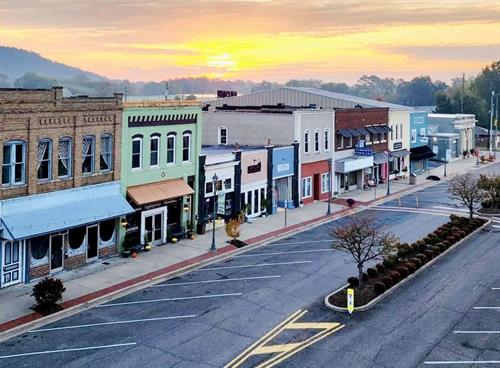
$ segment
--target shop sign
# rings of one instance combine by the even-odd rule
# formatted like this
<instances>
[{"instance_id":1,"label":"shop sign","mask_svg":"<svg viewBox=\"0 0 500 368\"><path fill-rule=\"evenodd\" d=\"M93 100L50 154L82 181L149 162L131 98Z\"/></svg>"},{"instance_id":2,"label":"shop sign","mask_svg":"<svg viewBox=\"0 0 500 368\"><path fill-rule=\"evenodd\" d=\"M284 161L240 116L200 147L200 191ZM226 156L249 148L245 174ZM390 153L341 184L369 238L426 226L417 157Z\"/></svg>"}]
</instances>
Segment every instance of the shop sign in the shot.
<instances>
[{"instance_id":1,"label":"shop sign","mask_svg":"<svg viewBox=\"0 0 500 368\"><path fill-rule=\"evenodd\" d=\"M135 233L139 231L139 227L136 225L132 226L127 226L126 228L126 232L125 230L126 234L128 234Z\"/></svg>"},{"instance_id":2,"label":"shop sign","mask_svg":"<svg viewBox=\"0 0 500 368\"><path fill-rule=\"evenodd\" d=\"M393 150L397 150L402 149L402 142L397 142L393 144Z\"/></svg>"},{"instance_id":3,"label":"shop sign","mask_svg":"<svg viewBox=\"0 0 500 368\"><path fill-rule=\"evenodd\" d=\"M254 165L249 165L247 168L248 175L249 174L256 173L261 171L261 162L258 163Z\"/></svg>"},{"instance_id":4,"label":"shop sign","mask_svg":"<svg viewBox=\"0 0 500 368\"><path fill-rule=\"evenodd\" d=\"M225 215L226 211L225 206L225 194L226 194L224 190L222 190L216 195L218 195L217 204L217 214Z\"/></svg>"},{"instance_id":5,"label":"shop sign","mask_svg":"<svg viewBox=\"0 0 500 368\"><path fill-rule=\"evenodd\" d=\"M144 210L148 210L160 207L162 206L162 203L156 203L152 204L146 205L143 207Z\"/></svg>"},{"instance_id":6,"label":"shop sign","mask_svg":"<svg viewBox=\"0 0 500 368\"><path fill-rule=\"evenodd\" d=\"M277 172L289 171L290 167L289 163L285 163L277 165Z\"/></svg>"},{"instance_id":7,"label":"shop sign","mask_svg":"<svg viewBox=\"0 0 500 368\"><path fill-rule=\"evenodd\" d=\"M365 147L365 142L364 140L360 140L356 143L355 150L355 155L362 156L373 156L373 150Z\"/></svg>"}]
</instances>

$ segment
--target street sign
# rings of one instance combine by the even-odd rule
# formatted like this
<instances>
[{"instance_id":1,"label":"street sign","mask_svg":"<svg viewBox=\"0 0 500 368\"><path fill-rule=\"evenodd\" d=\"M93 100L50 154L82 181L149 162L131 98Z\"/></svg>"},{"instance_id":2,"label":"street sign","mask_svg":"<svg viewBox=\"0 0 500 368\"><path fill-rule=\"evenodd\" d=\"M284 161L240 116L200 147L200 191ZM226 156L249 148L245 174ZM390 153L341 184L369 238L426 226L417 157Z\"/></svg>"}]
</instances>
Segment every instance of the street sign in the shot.
<instances>
[{"instance_id":1,"label":"street sign","mask_svg":"<svg viewBox=\"0 0 500 368\"><path fill-rule=\"evenodd\" d=\"M352 314L354 310L354 289L350 288L348 288L347 291L347 308L350 314Z\"/></svg>"},{"instance_id":2,"label":"street sign","mask_svg":"<svg viewBox=\"0 0 500 368\"><path fill-rule=\"evenodd\" d=\"M217 193L218 197L217 204L217 214L224 215L225 215L226 210L225 207L225 192L226 191L222 190Z\"/></svg>"}]
</instances>

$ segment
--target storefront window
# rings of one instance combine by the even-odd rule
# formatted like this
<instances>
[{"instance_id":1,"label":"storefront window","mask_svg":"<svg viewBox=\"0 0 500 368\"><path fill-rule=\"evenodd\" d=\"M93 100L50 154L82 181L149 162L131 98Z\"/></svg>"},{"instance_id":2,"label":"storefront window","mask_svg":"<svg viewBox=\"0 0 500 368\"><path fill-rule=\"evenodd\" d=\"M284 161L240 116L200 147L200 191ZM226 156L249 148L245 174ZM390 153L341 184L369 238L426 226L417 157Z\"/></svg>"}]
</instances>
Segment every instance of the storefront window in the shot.
<instances>
[{"instance_id":1,"label":"storefront window","mask_svg":"<svg viewBox=\"0 0 500 368\"><path fill-rule=\"evenodd\" d=\"M51 169L52 145L52 141L49 139L43 139L39 141L37 153L37 166L38 174L37 176L39 180L51 180Z\"/></svg>"},{"instance_id":2,"label":"storefront window","mask_svg":"<svg viewBox=\"0 0 500 368\"><path fill-rule=\"evenodd\" d=\"M207 184L206 182L206 187L205 192L208 194L213 192L213 184L212 182L208 182Z\"/></svg>"},{"instance_id":3,"label":"storefront window","mask_svg":"<svg viewBox=\"0 0 500 368\"><path fill-rule=\"evenodd\" d=\"M232 180L230 179L225 179L224 181L224 185L225 189L231 189L232 184Z\"/></svg>"},{"instance_id":4,"label":"storefront window","mask_svg":"<svg viewBox=\"0 0 500 368\"><path fill-rule=\"evenodd\" d=\"M76 249L80 248L83 243L86 233L86 226L76 228L68 230L68 239L69 245L71 249Z\"/></svg>"},{"instance_id":5,"label":"storefront window","mask_svg":"<svg viewBox=\"0 0 500 368\"><path fill-rule=\"evenodd\" d=\"M49 236L39 236L41 237L36 237L31 239L30 242L31 252L32 258L38 260L42 259L47 256L48 252L49 244Z\"/></svg>"},{"instance_id":6,"label":"storefront window","mask_svg":"<svg viewBox=\"0 0 500 368\"><path fill-rule=\"evenodd\" d=\"M107 242L110 241L113 236L115 229L115 220L114 219L101 222L99 227L100 237L103 242Z\"/></svg>"}]
</instances>

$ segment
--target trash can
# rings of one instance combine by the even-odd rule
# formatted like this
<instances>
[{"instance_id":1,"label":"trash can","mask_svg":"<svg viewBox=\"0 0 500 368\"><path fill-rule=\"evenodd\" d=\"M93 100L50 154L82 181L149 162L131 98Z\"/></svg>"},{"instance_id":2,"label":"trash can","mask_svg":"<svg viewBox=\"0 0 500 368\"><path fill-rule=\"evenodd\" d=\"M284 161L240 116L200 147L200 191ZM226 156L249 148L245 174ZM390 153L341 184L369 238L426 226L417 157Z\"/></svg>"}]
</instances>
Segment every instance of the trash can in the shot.
<instances>
[{"instance_id":1,"label":"trash can","mask_svg":"<svg viewBox=\"0 0 500 368\"><path fill-rule=\"evenodd\" d=\"M415 185L417 180L417 175L413 173L411 173L409 179L409 184L411 185Z\"/></svg>"}]
</instances>

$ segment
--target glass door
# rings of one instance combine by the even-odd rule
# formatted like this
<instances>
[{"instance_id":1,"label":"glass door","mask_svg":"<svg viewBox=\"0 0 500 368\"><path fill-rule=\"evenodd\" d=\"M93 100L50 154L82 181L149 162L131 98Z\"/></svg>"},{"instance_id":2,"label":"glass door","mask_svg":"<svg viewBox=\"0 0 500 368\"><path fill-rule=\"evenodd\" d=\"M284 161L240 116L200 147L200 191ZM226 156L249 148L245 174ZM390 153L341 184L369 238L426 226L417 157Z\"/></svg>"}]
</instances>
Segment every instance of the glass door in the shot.
<instances>
[{"instance_id":1,"label":"glass door","mask_svg":"<svg viewBox=\"0 0 500 368\"><path fill-rule=\"evenodd\" d=\"M89 226L87 229L87 261L92 261L98 258L98 246L99 238L98 229L98 225L93 225L95 226Z\"/></svg>"},{"instance_id":2,"label":"glass door","mask_svg":"<svg viewBox=\"0 0 500 368\"><path fill-rule=\"evenodd\" d=\"M2 287L7 286L18 283L22 281L21 273L22 269L22 262L20 242L16 241L5 241L3 245L2 264L1 274L2 276Z\"/></svg>"},{"instance_id":3,"label":"glass door","mask_svg":"<svg viewBox=\"0 0 500 368\"><path fill-rule=\"evenodd\" d=\"M50 241L50 272L54 272L62 270L63 266L64 253L64 248L63 235L52 235Z\"/></svg>"},{"instance_id":4,"label":"glass door","mask_svg":"<svg viewBox=\"0 0 500 368\"><path fill-rule=\"evenodd\" d=\"M163 212L158 213L147 216L144 217L144 233L148 243L155 245L161 244L163 241Z\"/></svg>"}]
</instances>

